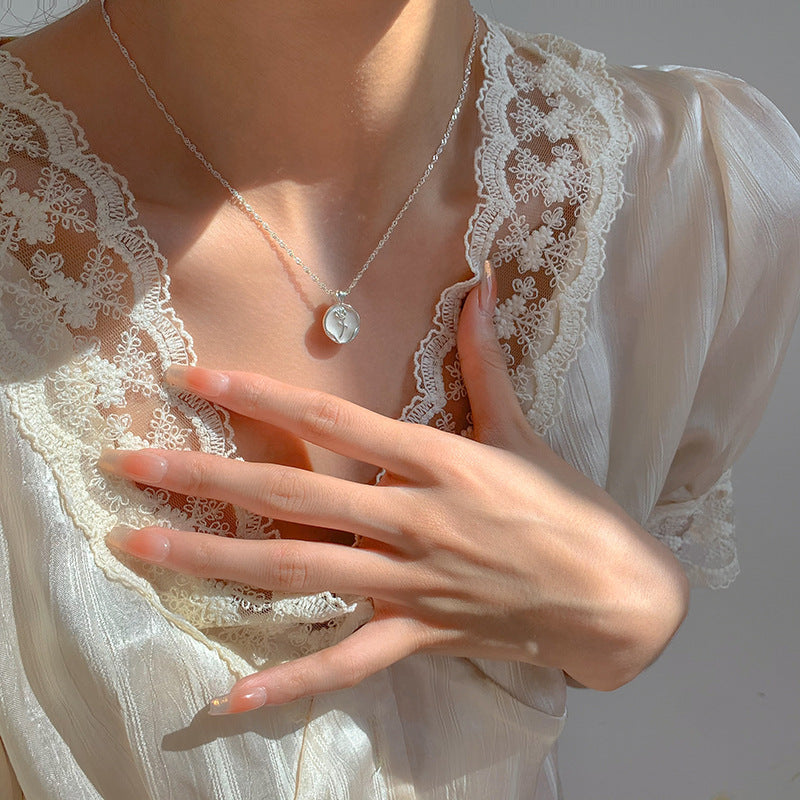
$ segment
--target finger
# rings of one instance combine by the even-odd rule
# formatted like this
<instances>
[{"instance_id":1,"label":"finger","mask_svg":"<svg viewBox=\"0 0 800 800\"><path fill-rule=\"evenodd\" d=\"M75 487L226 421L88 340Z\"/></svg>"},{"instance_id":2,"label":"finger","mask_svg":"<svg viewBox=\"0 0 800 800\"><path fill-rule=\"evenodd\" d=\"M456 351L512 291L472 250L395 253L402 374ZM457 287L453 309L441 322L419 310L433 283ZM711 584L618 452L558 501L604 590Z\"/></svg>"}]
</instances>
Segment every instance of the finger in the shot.
<instances>
[{"instance_id":1,"label":"finger","mask_svg":"<svg viewBox=\"0 0 800 800\"><path fill-rule=\"evenodd\" d=\"M241 506L261 516L340 530L388 542L396 540L400 530L398 526L412 511L403 487L379 487L362 484L302 469L275 464L264 464L241 461L193 451L141 450L105 450L97 463L102 469L127 478L190 496L209 497Z\"/></svg>"},{"instance_id":2,"label":"finger","mask_svg":"<svg viewBox=\"0 0 800 800\"><path fill-rule=\"evenodd\" d=\"M276 705L335 690L353 687L371 675L420 649L410 621L391 617L371 621L341 642L312 655L291 661L240 680L231 690L229 694L211 701L209 712L214 715L238 713L267 705Z\"/></svg>"},{"instance_id":3,"label":"finger","mask_svg":"<svg viewBox=\"0 0 800 800\"><path fill-rule=\"evenodd\" d=\"M490 262L486 260L484 277L467 297L460 314L457 335L457 345L462 373L471 406L475 436L478 441L511 450L519 443L521 433L532 433L522 411L508 373L506 356L498 342L493 322L496 299L496 279Z\"/></svg>"},{"instance_id":4,"label":"finger","mask_svg":"<svg viewBox=\"0 0 800 800\"><path fill-rule=\"evenodd\" d=\"M311 594L325 591L383 598L403 591L404 583L399 563L389 556L362 549L327 543L275 539L265 540L245 540L195 532L151 527L136 530L120 527L110 532L106 540L110 546L148 562L155 563L175 571L200 577L233 581L266 590L294 594Z\"/></svg>"},{"instance_id":5,"label":"finger","mask_svg":"<svg viewBox=\"0 0 800 800\"><path fill-rule=\"evenodd\" d=\"M305 440L354 459L382 467L395 474L410 478L427 476L430 472L425 455L430 453L430 436L434 431L426 426L392 419L328 393L295 386L258 374L232 371L220 372L200 368L172 365L165 374L165 380L176 388L185 389L218 403L239 414L277 426Z\"/></svg>"}]
</instances>

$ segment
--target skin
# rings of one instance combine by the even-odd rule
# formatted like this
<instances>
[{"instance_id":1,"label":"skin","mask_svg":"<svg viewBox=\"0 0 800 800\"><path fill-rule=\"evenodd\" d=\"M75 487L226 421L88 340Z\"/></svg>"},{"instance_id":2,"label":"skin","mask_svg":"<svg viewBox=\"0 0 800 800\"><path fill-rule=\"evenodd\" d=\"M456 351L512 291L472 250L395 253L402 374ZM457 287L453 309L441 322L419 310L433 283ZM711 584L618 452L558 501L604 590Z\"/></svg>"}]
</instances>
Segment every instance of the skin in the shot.
<instances>
[{"instance_id":1,"label":"skin","mask_svg":"<svg viewBox=\"0 0 800 800\"><path fill-rule=\"evenodd\" d=\"M173 305L192 336L202 369L168 373L168 379L230 409L242 462L180 452L106 452L101 468L174 491L230 500L282 521L282 541L248 542L166 530L116 531L108 544L176 570L237 580L274 590L355 592L374 598L375 618L343 642L323 652L249 676L211 706L213 713L232 713L345 687L415 651L511 659L562 669L577 682L596 689L613 689L630 680L659 655L683 619L688 605L687 583L679 563L604 492L535 437L517 405L487 312L473 290L462 313L457 341L478 441L395 421L414 388L412 358L442 288L473 275L464 261L463 234L476 202L472 165L480 133L474 108L481 77L477 61L464 111L433 174L353 296L364 322L382 321L345 348L319 339L318 318L328 299L297 277L249 221L227 204L227 192L198 164L154 106L117 50L93 1L52 26L6 47L24 59L42 88L77 113L94 152L127 177L142 223L168 257ZM319 3L108 0L112 23L163 101L208 158L330 285L346 285L384 231L437 146L458 93L473 22L469 5L461 0L341 0ZM340 547L353 533L365 536L359 548ZM367 486L379 467L388 468L380 487ZM484 307L491 308L494 287L484 286Z\"/></svg>"},{"instance_id":2,"label":"skin","mask_svg":"<svg viewBox=\"0 0 800 800\"><path fill-rule=\"evenodd\" d=\"M203 131L203 148L224 163L224 174L236 187L269 183L269 205L287 213L280 220L302 234L310 232L329 247L332 240L347 260L337 283L348 282L362 242L374 243L396 211L396 199L376 187L408 184L409 165L425 165L438 141L461 84L464 59L473 31L473 14L466 0L387 0L329 0L325 3L200 0L160 2L144 0L115 6L148 35L135 40L138 55L145 65L167 59L157 72L174 74L163 99L193 131ZM370 219L375 230L361 230Z\"/></svg>"},{"instance_id":3,"label":"skin","mask_svg":"<svg viewBox=\"0 0 800 800\"><path fill-rule=\"evenodd\" d=\"M657 657L685 616L688 605L687 579L670 552L625 514L610 496L556 454L532 431L518 406L493 329L494 288L489 276L467 298L458 331L458 347L475 423L475 441L423 426L392 420L330 395L284 384L264 376L181 367L168 370L168 382L348 456L384 467L388 473L380 486L368 486L272 464L248 464L186 451L106 451L99 466L119 475L186 494L210 496L239 504L261 514L331 526L365 537L357 549L326 543L235 540L156 528L114 530L108 544L133 555L188 574L236 580L266 589L306 593L325 589L370 596L376 609L372 620L338 645L244 678L224 697L211 700L212 714L236 713L351 686L404 657L423 650L449 655L515 660L561 669L583 686L610 691L629 681Z\"/></svg>"}]
</instances>

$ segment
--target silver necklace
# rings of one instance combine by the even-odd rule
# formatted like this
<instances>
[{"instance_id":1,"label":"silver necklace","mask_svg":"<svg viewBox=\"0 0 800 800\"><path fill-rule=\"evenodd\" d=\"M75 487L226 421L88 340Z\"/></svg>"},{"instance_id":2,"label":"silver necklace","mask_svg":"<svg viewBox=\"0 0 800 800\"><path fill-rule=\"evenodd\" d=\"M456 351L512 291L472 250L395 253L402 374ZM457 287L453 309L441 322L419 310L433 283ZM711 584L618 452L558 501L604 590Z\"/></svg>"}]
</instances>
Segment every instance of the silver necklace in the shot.
<instances>
[{"instance_id":1,"label":"silver necklace","mask_svg":"<svg viewBox=\"0 0 800 800\"><path fill-rule=\"evenodd\" d=\"M461 110L468 86L477 41L479 17L473 8L474 28L460 94L440 143L419 180L388 228L364 264L344 291L332 289L306 265L244 198L218 171L186 135L153 90L113 28L106 7L106 0L100 0L101 11L110 34L148 94L187 147L216 179L222 184L255 222L260 225L325 293L335 298L335 302L329 307L323 317L323 329L328 338L341 345L353 341L360 329L360 316L353 306L345 302L378 253L386 243L400 220L429 176L442 153Z\"/></svg>"}]
</instances>

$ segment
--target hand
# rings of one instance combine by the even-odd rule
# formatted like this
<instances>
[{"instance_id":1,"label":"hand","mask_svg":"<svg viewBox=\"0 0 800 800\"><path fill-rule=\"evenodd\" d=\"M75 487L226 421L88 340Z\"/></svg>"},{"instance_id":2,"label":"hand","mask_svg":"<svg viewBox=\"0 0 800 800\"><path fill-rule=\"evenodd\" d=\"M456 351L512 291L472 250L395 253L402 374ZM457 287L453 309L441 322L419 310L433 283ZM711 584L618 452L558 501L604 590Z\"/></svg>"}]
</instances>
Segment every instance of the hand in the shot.
<instances>
[{"instance_id":1,"label":"hand","mask_svg":"<svg viewBox=\"0 0 800 800\"><path fill-rule=\"evenodd\" d=\"M612 689L636 675L660 653L686 614L688 584L673 555L624 513L608 494L556 454L531 429L517 402L492 325L495 292L491 273L466 299L459 326L457 345L473 415L475 441L428 427L390 419L334 396L247 373L171 367L167 380L241 414L283 428L297 437L387 470L381 485L369 486L277 464L248 463L195 452L151 450L105 452L100 462L104 469L185 495L206 496L240 505L264 516L345 531L364 537L359 547L293 540L239 540L154 527L109 536L109 544L136 556L182 572L291 593L327 591L372 597L374 617L340 644L241 679L226 697L212 701L211 713L234 713L353 685L404 657L422 650L457 656L513 660L562 669L586 687Z\"/></svg>"}]
</instances>

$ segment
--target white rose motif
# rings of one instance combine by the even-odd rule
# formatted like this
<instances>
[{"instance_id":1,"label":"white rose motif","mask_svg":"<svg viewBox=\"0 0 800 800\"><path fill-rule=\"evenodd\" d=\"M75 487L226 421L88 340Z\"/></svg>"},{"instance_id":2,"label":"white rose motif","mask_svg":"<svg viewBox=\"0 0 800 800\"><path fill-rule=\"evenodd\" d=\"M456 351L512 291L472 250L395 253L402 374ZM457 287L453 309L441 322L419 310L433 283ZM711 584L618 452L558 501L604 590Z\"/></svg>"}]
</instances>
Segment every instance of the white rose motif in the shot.
<instances>
[{"instance_id":1,"label":"white rose motif","mask_svg":"<svg viewBox=\"0 0 800 800\"><path fill-rule=\"evenodd\" d=\"M5 189L0 195L0 212L15 218L17 222L16 237L24 240L31 245L40 242L53 243L55 227L48 221L48 206L38 198L14 187Z\"/></svg>"}]
</instances>

